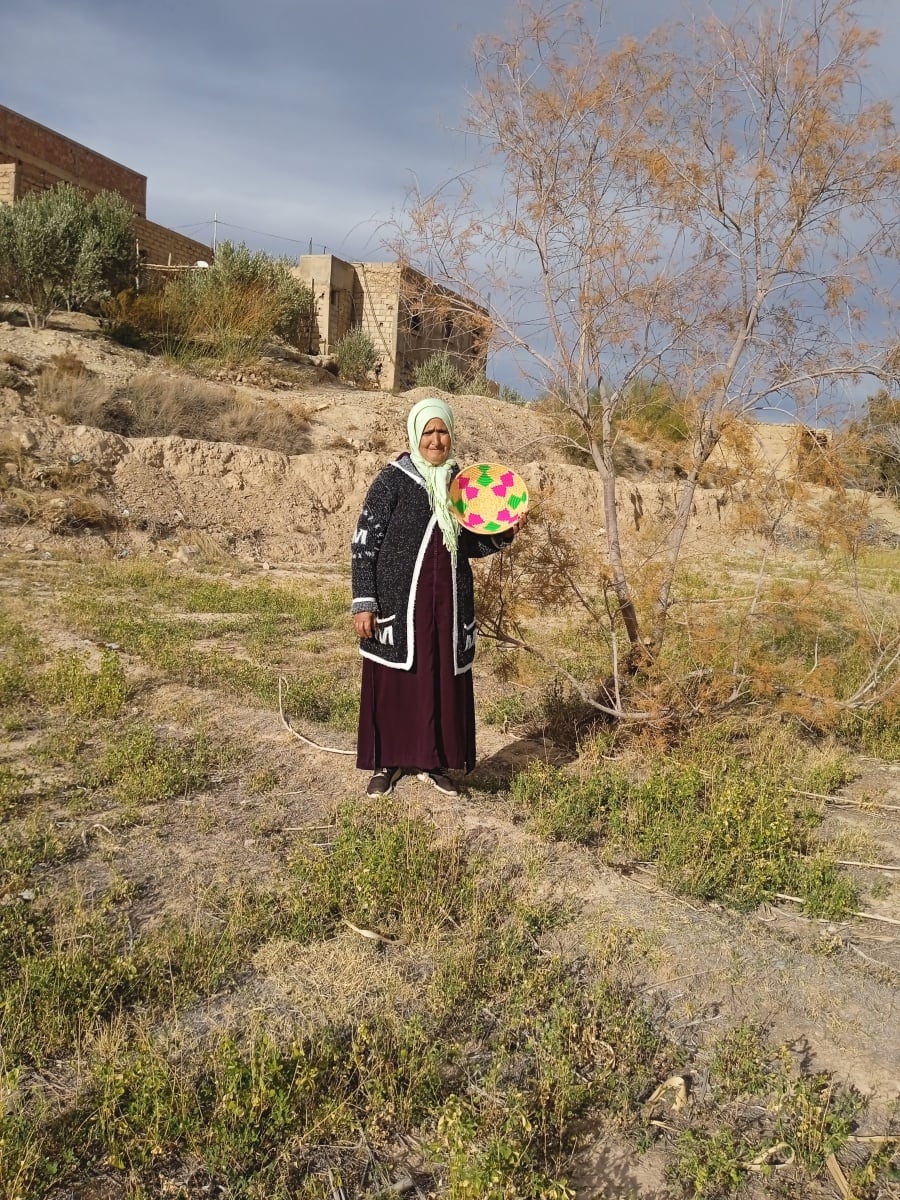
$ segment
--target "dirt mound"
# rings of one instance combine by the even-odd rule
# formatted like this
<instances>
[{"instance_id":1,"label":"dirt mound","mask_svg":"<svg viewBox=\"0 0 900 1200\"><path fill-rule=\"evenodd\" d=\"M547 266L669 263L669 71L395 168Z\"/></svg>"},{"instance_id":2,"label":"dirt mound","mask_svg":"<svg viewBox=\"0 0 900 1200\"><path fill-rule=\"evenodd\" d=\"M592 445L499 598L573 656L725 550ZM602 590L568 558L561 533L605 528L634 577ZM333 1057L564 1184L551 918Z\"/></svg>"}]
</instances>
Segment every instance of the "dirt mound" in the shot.
<instances>
[{"instance_id":1,"label":"dirt mound","mask_svg":"<svg viewBox=\"0 0 900 1200\"><path fill-rule=\"evenodd\" d=\"M197 381L207 405L216 397L277 408L281 426L292 419L302 431L306 453L289 455L250 446L172 436L129 438L41 413L33 394L41 371L62 367L108 389L114 399L130 386L139 402L143 385L184 387L185 375L140 352L112 344L88 318L75 314L55 328L37 332L0 322L0 360L9 364L6 389L0 389L0 419L4 434L37 462L58 471L62 463L93 471L116 523L116 547L177 552L179 543L197 533L217 540L233 554L272 564L345 564L348 542L366 489L381 466L406 448L406 417L411 406L426 395L443 395L453 406L457 424L457 456L462 463L476 459L508 462L527 479L533 502L550 510L562 534L595 553L604 523L600 478L594 470L568 462L564 444L535 409L482 396L450 396L425 387L397 395L363 391L320 380L319 368L308 366L309 382L273 391L240 381L257 376L231 373L232 381ZM630 443L626 448L629 468L616 483L620 523L644 543L638 553L649 552L676 511L679 480L660 466L660 457ZM700 556L734 534L734 513L754 496L753 485L734 484L699 490L695 497L686 553ZM900 513L889 503L869 498L873 529L900 534ZM827 499L825 491L808 488L808 498L813 505ZM755 547L753 527L743 520L748 549ZM293 362L299 380L306 368Z\"/></svg>"}]
</instances>

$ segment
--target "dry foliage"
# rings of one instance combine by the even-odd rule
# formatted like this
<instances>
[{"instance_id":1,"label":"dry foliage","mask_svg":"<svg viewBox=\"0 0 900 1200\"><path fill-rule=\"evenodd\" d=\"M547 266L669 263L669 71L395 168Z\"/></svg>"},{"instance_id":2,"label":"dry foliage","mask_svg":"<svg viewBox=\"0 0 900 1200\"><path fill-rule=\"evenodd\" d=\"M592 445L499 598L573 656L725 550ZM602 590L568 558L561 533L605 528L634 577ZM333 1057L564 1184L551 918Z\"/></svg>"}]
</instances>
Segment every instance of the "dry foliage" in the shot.
<instances>
[{"instance_id":1,"label":"dry foliage","mask_svg":"<svg viewBox=\"0 0 900 1200\"><path fill-rule=\"evenodd\" d=\"M115 391L88 375L53 370L44 372L39 379L36 398L41 407L70 423L87 425L132 437L177 436L201 440L243 444L290 454L302 453L307 447L308 412L302 405L289 407L272 400L261 402L239 396L233 389L207 383L185 376L158 374L134 376L124 388Z\"/></svg>"},{"instance_id":2,"label":"dry foliage","mask_svg":"<svg viewBox=\"0 0 900 1200\"><path fill-rule=\"evenodd\" d=\"M98 379L81 373L74 373L56 368L43 371L38 377L35 399L40 407L46 412L59 417L68 424L76 424L105 429L120 433L126 432L126 422L121 419L113 395L108 386Z\"/></svg>"},{"instance_id":3,"label":"dry foliage","mask_svg":"<svg viewBox=\"0 0 900 1200\"><path fill-rule=\"evenodd\" d=\"M491 295L494 326L504 343L531 357L535 381L567 411L603 483L605 552L616 602L611 617L626 633L631 669L660 654L673 601L673 587L698 485L709 478L708 462L734 419L784 404L791 411L823 413L829 395L848 379L896 376L895 345L871 339L877 312L890 329L897 299L879 284L897 251L900 156L891 108L860 86L877 35L865 27L859 0L821 0L812 6L759 4L727 21L715 17L688 27L669 27L609 49L598 7L590 3L522 5L512 33L483 41L475 52L480 85L472 103L470 128L488 150L489 198L482 204L476 171L429 194L416 193L398 243L409 259L466 297ZM656 553L661 563L656 591L639 605L616 505L618 427L635 384L658 377L684 402L679 412L688 426L676 464L683 473L678 501Z\"/></svg>"}]
</instances>

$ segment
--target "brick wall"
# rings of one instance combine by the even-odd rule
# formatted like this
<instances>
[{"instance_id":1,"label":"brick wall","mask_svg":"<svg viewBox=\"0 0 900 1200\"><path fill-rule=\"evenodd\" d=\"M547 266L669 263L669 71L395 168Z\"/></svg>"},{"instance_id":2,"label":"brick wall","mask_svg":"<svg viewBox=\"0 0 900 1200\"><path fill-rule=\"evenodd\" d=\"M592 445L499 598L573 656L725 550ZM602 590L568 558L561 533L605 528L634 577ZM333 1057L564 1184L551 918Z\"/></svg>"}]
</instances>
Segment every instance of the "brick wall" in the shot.
<instances>
[{"instance_id":1,"label":"brick wall","mask_svg":"<svg viewBox=\"0 0 900 1200\"><path fill-rule=\"evenodd\" d=\"M69 182L91 193L103 190L116 191L129 201L140 216L146 213L146 177L5 107L0 105L0 164L18 163L23 172L19 184L18 197L31 188L46 188L58 182Z\"/></svg>"},{"instance_id":2,"label":"brick wall","mask_svg":"<svg viewBox=\"0 0 900 1200\"><path fill-rule=\"evenodd\" d=\"M390 390L399 382L397 371L397 342L401 270L399 264L395 263L353 263L356 273L356 285L354 289L354 310L360 325L372 338L381 366L379 381L383 389Z\"/></svg>"},{"instance_id":3,"label":"brick wall","mask_svg":"<svg viewBox=\"0 0 900 1200\"><path fill-rule=\"evenodd\" d=\"M134 222L135 236L140 251L146 262L159 265L189 265L201 260L212 261L212 251L210 247L150 221L142 216L136 216Z\"/></svg>"},{"instance_id":4,"label":"brick wall","mask_svg":"<svg viewBox=\"0 0 900 1200\"><path fill-rule=\"evenodd\" d=\"M17 175L18 168L16 164L12 163L8 164L0 164L0 204L12 204L16 197Z\"/></svg>"}]
</instances>

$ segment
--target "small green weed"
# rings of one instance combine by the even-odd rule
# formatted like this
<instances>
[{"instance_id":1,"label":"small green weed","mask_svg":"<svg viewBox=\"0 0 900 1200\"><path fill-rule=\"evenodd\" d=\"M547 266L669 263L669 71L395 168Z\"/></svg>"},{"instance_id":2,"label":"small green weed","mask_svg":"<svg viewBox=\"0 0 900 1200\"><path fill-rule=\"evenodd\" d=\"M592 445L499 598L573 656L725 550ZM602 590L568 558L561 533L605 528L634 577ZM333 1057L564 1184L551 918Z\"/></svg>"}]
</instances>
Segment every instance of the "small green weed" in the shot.
<instances>
[{"instance_id":1,"label":"small green weed","mask_svg":"<svg viewBox=\"0 0 900 1200\"><path fill-rule=\"evenodd\" d=\"M354 730L357 724L359 700L357 688L347 686L331 674L316 673L296 678L290 682L287 704L291 712L302 718L348 732Z\"/></svg>"},{"instance_id":2,"label":"small green weed","mask_svg":"<svg viewBox=\"0 0 900 1200\"><path fill-rule=\"evenodd\" d=\"M710 1075L717 1092L726 1099L730 1100L763 1093L769 1080L772 1055L765 1042L765 1028L760 1024L750 1021L744 1021L721 1037L714 1045L710 1066Z\"/></svg>"},{"instance_id":3,"label":"small green weed","mask_svg":"<svg viewBox=\"0 0 900 1200\"><path fill-rule=\"evenodd\" d=\"M336 840L328 853L306 846L292 867L297 884L296 933L303 939L326 936L343 918L386 935L413 930L416 937L428 936L435 929L462 918L473 903L475 883L472 865L466 862L459 841L436 846L432 830L422 822L400 815L391 805L363 809L350 805L339 811Z\"/></svg>"},{"instance_id":4,"label":"small green weed","mask_svg":"<svg viewBox=\"0 0 900 1200\"><path fill-rule=\"evenodd\" d=\"M16 712L29 704L33 694L35 668L43 661L44 653L40 639L0 608L0 708L4 713L4 722L8 728L16 728L19 722Z\"/></svg>"},{"instance_id":5,"label":"small green weed","mask_svg":"<svg viewBox=\"0 0 900 1200\"><path fill-rule=\"evenodd\" d=\"M199 897L196 912L189 918L169 918L137 940L115 894L100 898L89 911L75 902L52 923L46 907L28 910L19 905L0 907L0 931L6 935L0 954L0 976L4 986L0 1017L0 1038L6 1063L38 1063L78 1051L86 1034L138 1004L156 1015L191 1003L200 995L212 993L261 941L287 928L288 910L273 896L241 888L230 896L213 890Z\"/></svg>"},{"instance_id":6,"label":"small green weed","mask_svg":"<svg viewBox=\"0 0 900 1200\"><path fill-rule=\"evenodd\" d=\"M14 729L18 724L18 719L14 714L14 710L27 704L31 698L33 679L31 673L19 663L0 663L0 709L4 710L4 722L11 721Z\"/></svg>"},{"instance_id":7,"label":"small green weed","mask_svg":"<svg viewBox=\"0 0 900 1200\"><path fill-rule=\"evenodd\" d=\"M251 613L293 617L301 630L310 631L331 628L337 620L345 620L349 602L343 590L332 588L308 594L291 587L277 587L263 583L239 586L233 586L216 580L208 581L181 581L171 598L183 604L187 612Z\"/></svg>"},{"instance_id":8,"label":"small green weed","mask_svg":"<svg viewBox=\"0 0 900 1200\"><path fill-rule=\"evenodd\" d=\"M842 873L831 857L825 853L819 853L795 863L794 885L804 903L804 911L814 917L840 919L859 907L860 900L858 888L848 876Z\"/></svg>"},{"instance_id":9,"label":"small green weed","mask_svg":"<svg viewBox=\"0 0 900 1200\"><path fill-rule=\"evenodd\" d=\"M777 1135L794 1149L798 1160L813 1177L821 1170L828 1155L837 1151L846 1143L855 1126L857 1119L865 1108L865 1099L853 1089L845 1088L824 1072L801 1076L786 1084L777 1106L779 1114L776 1131Z\"/></svg>"},{"instance_id":10,"label":"small green weed","mask_svg":"<svg viewBox=\"0 0 900 1200\"><path fill-rule=\"evenodd\" d=\"M98 671L91 671L82 656L76 653L60 655L39 678L37 688L39 696L47 703L62 705L73 717L85 719L111 718L120 714L128 700L130 688L120 658L114 653L107 651L102 654Z\"/></svg>"},{"instance_id":11,"label":"small green weed","mask_svg":"<svg viewBox=\"0 0 900 1200\"><path fill-rule=\"evenodd\" d=\"M19 662L33 664L41 662L44 656L41 640L0 608L0 644L3 648L5 657L10 657Z\"/></svg>"},{"instance_id":12,"label":"small green weed","mask_svg":"<svg viewBox=\"0 0 900 1200\"><path fill-rule=\"evenodd\" d=\"M0 819L5 819L17 812L21 805L27 790L28 778L22 771L12 768L5 764L0 763Z\"/></svg>"},{"instance_id":13,"label":"small green weed","mask_svg":"<svg viewBox=\"0 0 900 1200\"><path fill-rule=\"evenodd\" d=\"M679 1190L680 1195L695 1200L722 1200L735 1194L746 1174L746 1168L741 1161L747 1158L747 1148L740 1143L732 1129L725 1128L707 1132L684 1131L678 1138L675 1161L667 1172L668 1178Z\"/></svg>"},{"instance_id":14,"label":"small green weed","mask_svg":"<svg viewBox=\"0 0 900 1200\"><path fill-rule=\"evenodd\" d=\"M35 822L22 831L17 831L5 834L0 844L0 886L7 887L22 886L28 875L38 864L58 858L63 851L63 846L54 828L50 825Z\"/></svg>"},{"instance_id":15,"label":"small green weed","mask_svg":"<svg viewBox=\"0 0 900 1200\"><path fill-rule=\"evenodd\" d=\"M845 754L836 752L828 755L824 755L810 767L803 781L803 790L826 795L832 795L853 779L853 771Z\"/></svg>"},{"instance_id":16,"label":"small green weed","mask_svg":"<svg viewBox=\"0 0 900 1200\"><path fill-rule=\"evenodd\" d=\"M890 763L900 762L900 704L896 700L887 702L877 710L847 713L839 728L840 735L854 749Z\"/></svg>"},{"instance_id":17,"label":"small green weed","mask_svg":"<svg viewBox=\"0 0 900 1200\"><path fill-rule=\"evenodd\" d=\"M538 831L553 838L587 844L603 844L606 855L657 864L660 880L679 894L726 902L738 908L750 908L778 892L799 891L811 913L834 916L845 914L857 904L856 888L821 854L806 859L815 814L795 800L789 780L738 759L710 772L690 766L671 766L636 784L619 771L595 770L578 775L536 761L513 780L512 799L528 813Z\"/></svg>"},{"instance_id":18,"label":"small green weed","mask_svg":"<svg viewBox=\"0 0 900 1200\"><path fill-rule=\"evenodd\" d=\"M186 796L203 787L208 780L215 756L204 737L199 736L180 742L164 739L149 725L138 723L116 734L106 746L100 758L87 772L86 781L91 786L107 789L122 806L133 807Z\"/></svg>"},{"instance_id":19,"label":"small green weed","mask_svg":"<svg viewBox=\"0 0 900 1200\"><path fill-rule=\"evenodd\" d=\"M247 782L247 789L250 794L256 796L266 796L279 787L280 780L278 772L273 768L264 768L251 775Z\"/></svg>"},{"instance_id":20,"label":"small green weed","mask_svg":"<svg viewBox=\"0 0 900 1200\"><path fill-rule=\"evenodd\" d=\"M522 722L528 716L529 710L526 700L519 691L507 693L484 707L483 716L485 724L505 726Z\"/></svg>"}]
</instances>

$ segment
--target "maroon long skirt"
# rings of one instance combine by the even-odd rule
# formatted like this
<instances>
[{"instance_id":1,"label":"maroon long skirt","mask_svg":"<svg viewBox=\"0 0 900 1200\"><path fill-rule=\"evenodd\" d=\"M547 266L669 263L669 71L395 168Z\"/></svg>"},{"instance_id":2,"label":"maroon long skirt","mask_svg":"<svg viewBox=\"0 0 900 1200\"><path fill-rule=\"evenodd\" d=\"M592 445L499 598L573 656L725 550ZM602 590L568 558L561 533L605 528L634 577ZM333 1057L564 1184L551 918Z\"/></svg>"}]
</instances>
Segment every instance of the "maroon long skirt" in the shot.
<instances>
[{"instance_id":1,"label":"maroon long skirt","mask_svg":"<svg viewBox=\"0 0 900 1200\"><path fill-rule=\"evenodd\" d=\"M406 672L363 657L357 756L357 767L371 770L382 766L422 770L449 769L471 770L475 764L475 718L472 673L454 674L453 645L453 585L450 560L439 530L435 528L424 558L418 582L414 618L415 649L412 669Z\"/></svg>"}]
</instances>

